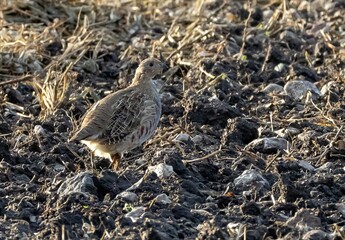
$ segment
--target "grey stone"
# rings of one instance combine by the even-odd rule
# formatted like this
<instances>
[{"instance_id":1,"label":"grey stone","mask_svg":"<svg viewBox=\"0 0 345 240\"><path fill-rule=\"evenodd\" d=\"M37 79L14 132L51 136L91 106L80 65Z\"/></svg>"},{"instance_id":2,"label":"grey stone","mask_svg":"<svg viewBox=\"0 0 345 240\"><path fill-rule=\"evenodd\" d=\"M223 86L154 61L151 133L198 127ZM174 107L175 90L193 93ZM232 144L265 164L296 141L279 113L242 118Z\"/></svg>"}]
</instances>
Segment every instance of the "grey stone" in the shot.
<instances>
[{"instance_id":1,"label":"grey stone","mask_svg":"<svg viewBox=\"0 0 345 240\"><path fill-rule=\"evenodd\" d=\"M60 196L69 195L73 193L89 193L95 195L97 195L97 189L94 184L92 177L92 174L88 172L82 172L77 175L67 179L62 183L57 192Z\"/></svg>"},{"instance_id":2,"label":"grey stone","mask_svg":"<svg viewBox=\"0 0 345 240\"><path fill-rule=\"evenodd\" d=\"M287 95L288 95L293 99L297 101L297 100L301 100L302 98L306 96L307 92L311 92L313 98L317 98L317 97L321 96L321 93L314 83L308 81L302 80L292 80L294 81L289 81L284 87L284 89Z\"/></svg>"}]
</instances>

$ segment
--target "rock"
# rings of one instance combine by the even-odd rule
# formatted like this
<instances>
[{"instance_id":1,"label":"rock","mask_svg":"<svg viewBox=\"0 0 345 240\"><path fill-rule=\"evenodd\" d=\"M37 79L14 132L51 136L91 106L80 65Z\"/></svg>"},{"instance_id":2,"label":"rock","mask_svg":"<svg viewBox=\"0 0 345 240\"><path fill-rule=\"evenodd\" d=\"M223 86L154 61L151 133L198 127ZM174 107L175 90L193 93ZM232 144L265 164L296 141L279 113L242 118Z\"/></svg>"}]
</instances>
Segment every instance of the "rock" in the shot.
<instances>
[{"instance_id":1,"label":"rock","mask_svg":"<svg viewBox=\"0 0 345 240\"><path fill-rule=\"evenodd\" d=\"M266 187L265 188L269 186L269 182L257 171L253 169L249 170L246 170L238 177L234 180L234 184L236 188L245 189L249 189L254 185L259 189Z\"/></svg>"},{"instance_id":2,"label":"rock","mask_svg":"<svg viewBox=\"0 0 345 240\"><path fill-rule=\"evenodd\" d=\"M2 160L2 159L8 163L11 163L12 162L12 158L11 153L9 147L7 143L8 142L3 139L0 139L0 160Z\"/></svg>"},{"instance_id":3,"label":"rock","mask_svg":"<svg viewBox=\"0 0 345 240\"><path fill-rule=\"evenodd\" d=\"M345 203L338 203L337 205L336 203L336 207L338 211L339 212L340 212L342 216L345 216Z\"/></svg>"},{"instance_id":4,"label":"rock","mask_svg":"<svg viewBox=\"0 0 345 240\"><path fill-rule=\"evenodd\" d=\"M156 197L154 201L156 203L166 204L170 204L172 202L167 195L163 193L164 194L160 194L157 196Z\"/></svg>"},{"instance_id":5,"label":"rock","mask_svg":"<svg viewBox=\"0 0 345 240\"><path fill-rule=\"evenodd\" d=\"M164 163L160 163L160 164L154 166L150 166L148 169L148 171L153 172L155 172L159 179L160 178L166 178L170 176L174 173L173 168L173 167Z\"/></svg>"},{"instance_id":6,"label":"rock","mask_svg":"<svg viewBox=\"0 0 345 240\"><path fill-rule=\"evenodd\" d=\"M299 64L295 64L293 65L292 66L292 73L290 74L297 76L302 76L307 80L309 80L313 82L317 81L321 79L314 70L310 68L307 66Z\"/></svg>"},{"instance_id":7,"label":"rock","mask_svg":"<svg viewBox=\"0 0 345 240\"><path fill-rule=\"evenodd\" d=\"M162 231L156 230L158 229L149 228L142 233L141 238L143 240L152 240L150 239L159 240L166 240L175 239L171 237L166 233Z\"/></svg>"},{"instance_id":8,"label":"rock","mask_svg":"<svg viewBox=\"0 0 345 240\"><path fill-rule=\"evenodd\" d=\"M195 182L188 179L184 180L183 180L181 184L181 187L184 189L188 192L194 194L198 196L202 196L201 191L200 193L199 188Z\"/></svg>"},{"instance_id":9,"label":"rock","mask_svg":"<svg viewBox=\"0 0 345 240\"><path fill-rule=\"evenodd\" d=\"M314 167L308 162L304 160L299 160L298 163L299 166L309 171L314 171L316 170L315 167Z\"/></svg>"},{"instance_id":10,"label":"rock","mask_svg":"<svg viewBox=\"0 0 345 240\"><path fill-rule=\"evenodd\" d=\"M331 169L334 169L334 163L330 162L326 162L326 163L322 165L318 168L317 167L317 171L325 172L329 172L333 170Z\"/></svg>"},{"instance_id":11,"label":"rock","mask_svg":"<svg viewBox=\"0 0 345 240\"><path fill-rule=\"evenodd\" d=\"M213 217L213 214L203 209L192 209L191 212L192 214L197 215L200 219L200 217L204 219L207 219Z\"/></svg>"},{"instance_id":12,"label":"rock","mask_svg":"<svg viewBox=\"0 0 345 240\"><path fill-rule=\"evenodd\" d=\"M283 41L287 42L290 48L297 50L299 50L303 42L299 36L298 36L294 33L288 30L284 30L280 35L280 39Z\"/></svg>"},{"instance_id":13,"label":"rock","mask_svg":"<svg viewBox=\"0 0 345 240\"><path fill-rule=\"evenodd\" d=\"M191 138L189 134L183 133L178 134L172 141L175 142L182 142L186 143L192 140L191 139Z\"/></svg>"},{"instance_id":14,"label":"rock","mask_svg":"<svg viewBox=\"0 0 345 240\"><path fill-rule=\"evenodd\" d=\"M118 198L119 198L125 201L126 202L132 203L136 201L138 199L138 195L132 192L127 191L123 191L125 192L122 192L115 197Z\"/></svg>"},{"instance_id":15,"label":"rock","mask_svg":"<svg viewBox=\"0 0 345 240\"><path fill-rule=\"evenodd\" d=\"M196 144L200 144L202 142L203 138L201 135L194 135L196 136L192 137L192 141Z\"/></svg>"},{"instance_id":16,"label":"rock","mask_svg":"<svg viewBox=\"0 0 345 240\"><path fill-rule=\"evenodd\" d=\"M119 177L116 173L111 170L106 169L108 170L103 170L94 183L99 191L105 194L105 193L109 193L111 196L113 198L121 192L125 190L131 186L131 182L127 179L123 177Z\"/></svg>"},{"instance_id":17,"label":"rock","mask_svg":"<svg viewBox=\"0 0 345 240\"><path fill-rule=\"evenodd\" d=\"M187 219L191 219L193 220L192 214L190 209L182 205L177 203L171 209L171 210L173 214L175 219L185 218Z\"/></svg>"},{"instance_id":18,"label":"rock","mask_svg":"<svg viewBox=\"0 0 345 240\"><path fill-rule=\"evenodd\" d=\"M24 100L24 96L21 93L21 92L16 89L12 88L8 88L10 89L6 89L6 94L7 94L6 96L8 101L12 103L18 104L22 104Z\"/></svg>"},{"instance_id":19,"label":"rock","mask_svg":"<svg viewBox=\"0 0 345 240\"><path fill-rule=\"evenodd\" d=\"M181 155L178 151L174 150L170 151L166 150L165 149L166 153L163 160L164 163L173 167L173 171L177 174L183 176L190 176L190 172L182 161L182 159Z\"/></svg>"},{"instance_id":20,"label":"rock","mask_svg":"<svg viewBox=\"0 0 345 240\"><path fill-rule=\"evenodd\" d=\"M280 138L273 137L269 138L265 138L257 139L248 144L245 148L246 149L252 149L259 152L269 154L276 153L279 151L284 151L288 150L289 143L288 142L288 141L283 138Z\"/></svg>"},{"instance_id":21,"label":"rock","mask_svg":"<svg viewBox=\"0 0 345 240\"><path fill-rule=\"evenodd\" d=\"M142 219L142 216L145 212L146 208L141 206L139 207L133 208L129 213L125 214L125 218L131 219L130 220L134 223L135 223L141 219Z\"/></svg>"},{"instance_id":22,"label":"rock","mask_svg":"<svg viewBox=\"0 0 345 240\"><path fill-rule=\"evenodd\" d=\"M297 135L297 134L301 132L301 130L293 127L286 127L288 128L284 128L274 131L277 135L278 136L285 139L286 138Z\"/></svg>"},{"instance_id":23,"label":"rock","mask_svg":"<svg viewBox=\"0 0 345 240\"><path fill-rule=\"evenodd\" d=\"M55 42L51 42L45 46L44 46L46 51L47 51L48 54L50 54L50 56L55 56L61 53L61 50L63 47L62 43L59 41L53 41Z\"/></svg>"},{"instance_id":24,"label":"rock","mask_svg":"<svg viewBox=\"0 0 345 240\"><path fill-rule=\"evenodd\" d=\"M92 176L92 174L88 172L82 172L75 176L70 178L68 178L62 183L57 192L61 196L69 195L73 193L89 193L95 195L97 195L97 189L94 184Z\"/></svg>"},{"instance_id":25,"label":"rock","mask_svg":"<svg viewBox=\"0 0 345 240\"><path fill-rule=\"evenodd\" d=\"M268 8L264 10L263 13L263 18L265 22L265 26L267 22L270 18L271 18L274 12L272 11L274 10L272 10Z\"/></svg>"},{"instance_id":26,"label":"rock","mask_svg":"<svg viewBox=\"0 0 345 240\"><path fill-rule=\"evenodd\" d=\"M317 228L322 228L322 224L320 218L314 215L314 214L311 210L307 209L301 209L296 212L294 216L288 219L288 220L284 225L289 227L292 228L296 228L302 231L308 231Z\"/></svg>"},{"instance_id":27,"label":"rock","mask_svg":"<svg viewBox=\"0 0 345 240\"><path fill-rule=\"evenodd\" d=\"M1 122L1 119L0 122L0 134L4 134L11 133L11 129L9 124L5 122Z\"/></svg>"},{"instance_id":28,"label":"rock","mask_svg":"<svg viewBox=\"0 0 345 240\"><path fill-rule=\"evenodd\" d=\"M238 143L240 142L244 144L248 144L249 143L258 137L259 133L258 132L258 124L255 120L249 119L237 118L234 120L229 120L228 123L227 128L229 129L224 137L226 140L227 144L234 142Z\"/></svg>"},{"instance_id":29,"label":"rock","mask_svg":"<svg viewBox=\"0 0 345 240\"><path fill-rule=\"evenodd\" d=\"M227 227L227 232L228 232L230 236L235 238L237 236L242 232L243 232L244 226L246 225L236 222L230 222L229 224L228 222L226 229Z\"/></svg>"},{"instance_id":30,"label":"rock","mask_svg":"<svg viewBox=\"0 0 345 240\"><path fill-rule=\"evenodd\" d=\"M284 91L284 88L283 87L279 85L274 83L271 83L269 84L261 91L267 94L270 93L279 93Z\"/></svg>"},{"instance_id":31,"label":"rock","mask_svg":"<svg viewBox=\"0 0 345 240\"><path fill-rule=\"evenodd\" d=\"M340 90L339 92L340 87L338 83L334 81L331 81L327 83L321 88L321 96L325 97L329 97L329 100L333 102L338 102L340 97Z\"/></svg>"},{"instance_id":32,"label":"rock","mask_svg":"<svg viewBox=\"0 0 345 240\"><path fill-rule=\"evenodd\" d=\"M221 101L217 98L208 98L205 96L200 97L195 97L192 101L196 102L195 103L192 110L188 112L188 117L192 122L196 122L201 124L205 124L216 125L218 124L223 127L226 126L227 119L237 117L241 115L240 111L236 107L230 106L227 102Z\"/></svg>"},{"instance_id":33,"label":"rock","mask_svg":"<svg viewBox=\"0 0 345 240\"><path fill-rule=\"evenodd\" d=\"M36 135L43 136L46 134L45 129L40 125L35 125L34 128L34 132Z\"/></svg>"},{"instance_id":34,"label":"rock","mask_svg":"<svg viewBox=\"0 0 345 240\"><path fill-rule=\"evenodd\" d=\"M31 230L29 222L26 221L21 219L18 219L15 224L11 227L10 232L10 236L15 236L14 239L28 239L30 235L31 237L32 235L32 230Z\"/></svg>"},{"instance_id":35,"label":"rock","mask_svg":"<svg viewBox=\"0 0 345 240\"><path fill-rule=\"evenodd\" d=\"M260 240L262 239L262 235L263 237L267 231L265 227L264 226L260 226L260 228L250 229L246 228L245 234L242 230L242 232L238 237L237 239L245 239Z\"/></svg>"},{"instance_id":36,"label":"rock","mask_svg":"<svg viewBox=\"0 0 345 240\"><path fill-rule=\"evenodd\" d=\"M275 67L274 69L276 72L280 72L279 73L287 71L287 67L286 64L282 63L280 63L276 66ZM280 86L281 85L275 84L276 85ZM273 82L272 84L274 84ZM270 83L269 85L271 85Z\"/></svg>"},{"instance_id":37,"label":"rock","mask_svg":"<svg viewBox=\"0 0 345 240\"><path fill-rule=\"evenodd\" d=\"M176 225L173 224L173 222L169 221L171 223L165 222L167 221L162 221L158 219L154 219L146 218L144 221L143 225L144 229L154 229L160 232L163 232L167 235L164 235L164 238L157 238L163 240L172 238L174 239L178 239L178 233L176 229ZM157 239L155 238L151 238L152 236L150 236L149 234L147 239ZM168 235L169 237L166 236Z\"/></svg>"},{"instance_id":38,"label":"rock","mask_svg":"<svg viewBox=\"0 0 345 240\"><path fill-rule=\"evenodd\" d=\"M302 240L317 240L321 239L325 240L329 239L329 234L321 230L311 230L309 231L303 235Z\"/></svg>"},{"instance_id":39,"label":"rock","mask_svg":"<svg viewBox=\"0 0 345 240\"><path fill-rule=\"evenodd\" d=\"M325 96L325 95L330 93L331 91L332 93L332 88L336 89L337 93L339 90L339 85L338 83L334 81L329 81L331 82L328 82L322 87L320 92L321 94L321 96Z\"/></svg>"},{"instance_id":40,"label":"rock","mask_svg":"<svg viewBox=\"0 0 345 240\"><path fill-rule=\"evenodd\" d=\"M251 201L246 203L245 203L241 206L241 210L244 215L248 215L257 216L261 214L261 210L260 208L255 202Z\"/></svg>"},{"instance_id":41,"label":"rock","mask_svg":"<svg viewBox=\"0 0 345 240\"><path fill-rule=\"evenodd\" d=\"M24 174L15 174L14 176L13 174L13 178L12 180L23 183L29 183L31 179L26 175Z\"/></svg>"},{"instance_id":42,"label":"rock","mask_svg":"<svg viewBox=\"0 0 345 240\"><path fill-rule=\"evenodd\" d=\"M308 130L310 131L301 132L303 133L298 134L297 138L303 142L306 143L313 140L318 136L317 132L313 130Z\"/></svg>"},{"instance_id":43,"label":"rock","mask_svg":"<svg viewBox=\"0 0 345 240\"><path fill-rule=\"evenodd\" d=\"M292 99L296 101L300 100L306 96L307 92L311 92L313 98L317 98L317 97L321 96L321 93L317 87L312 83L308 81L302 80L295 80L293 81L289 81L284 87L284 89L287 95L291 97Z\"/></svg>"}]
</instances>

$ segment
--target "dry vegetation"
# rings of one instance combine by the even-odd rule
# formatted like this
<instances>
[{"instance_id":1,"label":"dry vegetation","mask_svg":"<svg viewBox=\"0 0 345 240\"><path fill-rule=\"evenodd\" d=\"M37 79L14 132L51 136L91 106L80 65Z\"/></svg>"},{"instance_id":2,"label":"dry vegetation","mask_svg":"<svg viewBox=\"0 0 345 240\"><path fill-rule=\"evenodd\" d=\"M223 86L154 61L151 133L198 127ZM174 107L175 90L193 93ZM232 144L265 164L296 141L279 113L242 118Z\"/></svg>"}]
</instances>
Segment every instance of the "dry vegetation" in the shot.
<instances>
[{"instance_id":1,"label":"dry vegetation","mask_svg":"<svg viewBox=\"0 0 345 240\"><path fill-rule=\"evenodd\" d=\"M16 1L5 0L0 3L0 196L0 238L96 238L171 239L175 238L224 239L235 237L242 239L296 239L304 235L306 239L345 239L345 129L345 15L344 4L341 0L327 1L228 1L214 0L138 1L126 0L52 1L38 0ZM96 168L89 173L94 186L79 193L63 194L57 190L65 180L90 169L90 155L81 144L66 142L83 115L94 102L111 92L127 86L139 62L149 56L155 56L169 65L163 76L164 85L162 90L163 114L157 134L143 148L128 154L120 175L106 169L107 164L97 159ZM295 80L305 80L312 83L319 93L311 88L301 99L295 99L288 90L287 83ZM163 162L174 167L175 175L161 179L144 172L147 167ZM139 198L135 201L122 200L118 195L141 178L145 179L141 188L132 190ZM145 215L136 222L131 222L126 215L137 207L145 207ZM259 173L259 177L243 186L237 181L248 170ZM168 205L157 202L156 196L162 193L166 193L171 201ZM266 92L265 87L273 83L286 89ZM269 148L261 139L279 139ZM307 238L311 234L320 234L315 238Z\"/></svg>"}]
</instances>

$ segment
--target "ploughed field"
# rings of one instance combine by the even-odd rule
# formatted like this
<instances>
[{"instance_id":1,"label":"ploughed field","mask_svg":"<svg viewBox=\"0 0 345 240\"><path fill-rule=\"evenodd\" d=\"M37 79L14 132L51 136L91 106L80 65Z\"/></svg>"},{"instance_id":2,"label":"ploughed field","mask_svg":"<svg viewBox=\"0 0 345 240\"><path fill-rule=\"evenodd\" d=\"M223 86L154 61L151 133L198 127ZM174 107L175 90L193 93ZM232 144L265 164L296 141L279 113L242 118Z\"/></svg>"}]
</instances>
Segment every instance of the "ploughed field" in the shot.
<instances>
[{"instance_id":1,"label":"ploughed field","mask_svg":"<svg viewBox=\"0 0 345 240\"><path fill-rule=\"evenodd\" d=\"M345 4L343 0L323 1L222 1L218 0L180 1L108 1L104 0L76 1L32 1L5 1L0 4L0 239L19 239L288 239L345 239L345 233L345 17ZM159 126L154 136L141 147L124 155L119 172L108 168L109 160L96 157L80 142L67 142L79 125L85 112L97 101L112 92L128 86L140 61L152 55L167 64L162 76L155 81L161 93L162 113Z\"/></svg>"}]
</instances>

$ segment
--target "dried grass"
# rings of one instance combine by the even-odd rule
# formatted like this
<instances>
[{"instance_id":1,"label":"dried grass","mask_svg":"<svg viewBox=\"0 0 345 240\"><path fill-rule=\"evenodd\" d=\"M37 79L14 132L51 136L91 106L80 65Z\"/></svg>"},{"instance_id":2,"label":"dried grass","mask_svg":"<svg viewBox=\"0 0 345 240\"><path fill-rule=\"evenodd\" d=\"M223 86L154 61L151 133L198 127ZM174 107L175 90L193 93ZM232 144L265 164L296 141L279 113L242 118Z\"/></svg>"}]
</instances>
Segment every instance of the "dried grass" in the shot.
<instances>
[{"instance_id":1,"label":"dried grass","mask_svg":"<svg viewBox=\"0 0 345 240\"><path fill-rule=\"evenodd\" d=\"M42 109L41 116L45 117L72 101L71 94L80 90L73 81L78 73L86 71L96 76L98 72L98 66L102 61L102 54L118 49L118 57L124 67L131 58L139 60L150 55L158 56L169 62L171 66L179 66L187 69L190 74L183 82L184 93L190 89L200 93L207 88L212 87L214 83L226 76L214 76L201 67L201 61L210 58L218 61L225 60L229 62L245 62L246 52L245 40L252 34L263 34L269 38L278 34L284 29L290 28L305 32L305 22L295 21L290 10L293 6L287 1L259 1L268 9L273 5L277 6L269 20L257 26L251 26L249 21L256 2L246 1L238 1L233 4L244 5L250 14L246 19L241 19L230 11L231 3L225 1L213 6L214 2L205 0L191 1L184 0L174 1L147 0L143 1L125 0L118 1L102 0L76 1L69 0L59 1L38 1L4 1L0 7L0 85L13 84L23 81L31 81ZM320 37L336 56L344 56L342 48L334 46L330 40L338 37L329 31ZM47 51L47 45L61 42L62 48L55 56ZM232 34L233 26L243 25L243 34L240 38ZM263 54L266 59L260 71L265 72L270 51L271 42ZM304 50L306 61L310 64L316 57ZM344 73L340 70L332 73L335 80ZM339 23L335 23L331 28L336 28Z\"/></svg>"}]
</instances>

